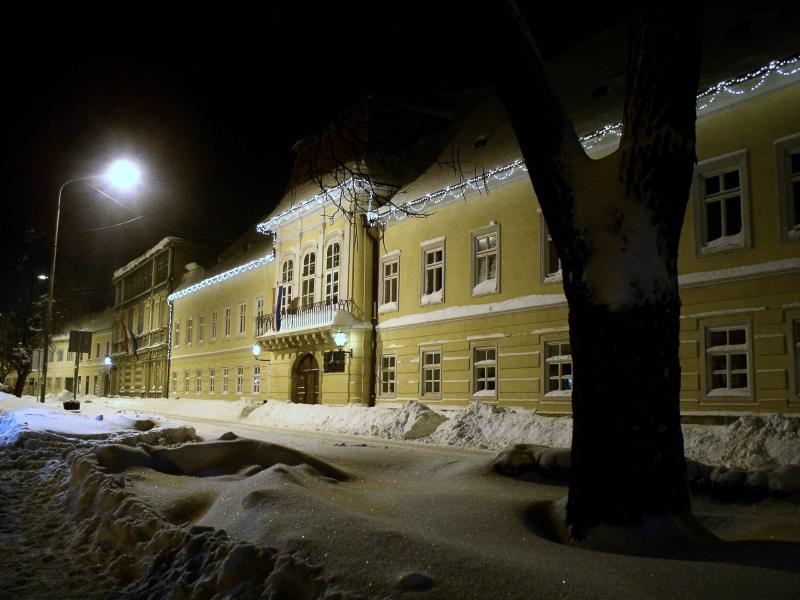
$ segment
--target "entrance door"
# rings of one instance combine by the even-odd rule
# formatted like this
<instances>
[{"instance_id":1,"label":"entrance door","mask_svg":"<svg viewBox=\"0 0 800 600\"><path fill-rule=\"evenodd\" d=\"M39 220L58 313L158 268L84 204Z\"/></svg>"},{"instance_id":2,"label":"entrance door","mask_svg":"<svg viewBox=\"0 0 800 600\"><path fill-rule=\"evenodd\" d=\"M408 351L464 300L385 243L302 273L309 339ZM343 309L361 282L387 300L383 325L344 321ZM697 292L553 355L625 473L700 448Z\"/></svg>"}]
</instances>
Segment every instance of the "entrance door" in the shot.
<instances>
[{"instance_id":1,"label":"entrance door","mask_svg":"<svg viewBox=\"0 0 800 600\"><path fill-rule=\"evenodd\" d=\"M315 404L319 402L319 369L317 361L312 354L307 354L300 358L297 362L294 375L294 401L298 403Z\"/></svg>"}]
</instances>

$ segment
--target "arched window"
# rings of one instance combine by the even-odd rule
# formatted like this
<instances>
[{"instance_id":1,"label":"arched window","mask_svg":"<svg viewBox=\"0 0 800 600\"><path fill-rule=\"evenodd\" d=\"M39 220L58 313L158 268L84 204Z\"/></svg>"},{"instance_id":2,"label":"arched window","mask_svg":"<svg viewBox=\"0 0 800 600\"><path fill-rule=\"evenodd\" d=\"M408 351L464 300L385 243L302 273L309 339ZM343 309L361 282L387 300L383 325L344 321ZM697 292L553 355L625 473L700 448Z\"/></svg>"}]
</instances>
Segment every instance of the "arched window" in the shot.
<instances>
[{"instance_id":1,"label":"arched window","mask_svg":"<svg viewBox=\"0 0 800 600\"><path fill-rule=\"evenodd\" d=\"M292 259L288 259L283 262L282 269L281 287L283 288L282 302L280 308L284 310L290 308L293 295L293 276L294 268Z\"/></svg>"},{"instance_id":2,"label":"arched window","mask_svg":"<svg viewBox=\"0 0 800 600\"><path fill-rule=\"evenodd\" d=\"M326 302L331 303L337 302L339 298L339 276L340 254L340 246L339 242L332 242L327 246L326 253L325 293Z\"/></svg>"},{"instance_id":3,"label":"arched window","mask_svg":"<svg viewBox=\"0 0 800 600\"><path fill-rule=\"evenodd\" d=\"M306 254L303 258L302 277L302 306L309 306L314 303L315 281L315 274L316 256L315 252L311 251Z\"/></svg>"}]
</instances>

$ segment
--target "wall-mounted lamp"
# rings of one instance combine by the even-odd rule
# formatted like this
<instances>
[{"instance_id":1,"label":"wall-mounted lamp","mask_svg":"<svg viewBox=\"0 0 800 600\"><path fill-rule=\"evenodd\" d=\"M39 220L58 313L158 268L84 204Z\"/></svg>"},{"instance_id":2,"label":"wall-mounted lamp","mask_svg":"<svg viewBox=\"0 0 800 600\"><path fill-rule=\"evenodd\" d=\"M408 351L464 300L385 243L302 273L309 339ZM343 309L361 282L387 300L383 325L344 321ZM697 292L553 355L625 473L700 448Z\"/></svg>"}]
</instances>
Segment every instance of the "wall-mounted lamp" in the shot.
<instances>
[{"instance_id":1,"label":"wall-mounted lamp","mask_svg":"<svg viewBox=\"0 0 800 600\"><path fill-rule=\"evenodd\" d=\"M113 366L113 364L111 356L107 355L104 358L103 363L105 367L109 367Z\"/></svg>"},{"instance_id":2,"label":"wall-mounted lamp","mask_svg":"<svg viewBox=\"0 0 800 600\"><path fill-rule=\"evenodd\" d=\"M260 344L255 344L252 348L252 353L255 360L262 362L271 362L271 360L269 359L263 359L259 358L262 351L262 348Z\"/></svg>"},{"instance_id":3,"label":"wall-mounted lamp","mask_svg":"<svg viewBox=\"0 0 800 600\"><path fill-rule=\"evenodd\" d=\"M347 354L352 358L353 354L352 348L347 351L343 350L343 346L348 342L349 338L348 334L344 332L339 328L333 337L334 341L337 346L338 350Z\"/></svg>"}]
</instances>

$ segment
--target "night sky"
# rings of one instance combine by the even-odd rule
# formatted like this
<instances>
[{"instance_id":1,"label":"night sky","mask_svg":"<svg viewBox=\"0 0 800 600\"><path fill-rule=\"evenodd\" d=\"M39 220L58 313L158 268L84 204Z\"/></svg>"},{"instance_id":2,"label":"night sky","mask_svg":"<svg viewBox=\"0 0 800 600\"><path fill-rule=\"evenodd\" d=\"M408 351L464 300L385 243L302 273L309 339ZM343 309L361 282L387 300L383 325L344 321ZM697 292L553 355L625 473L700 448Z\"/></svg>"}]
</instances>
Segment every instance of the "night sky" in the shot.
<instances>
[{"instance_id":1,"label":"night sky","mask_svg":"<svg viewBox=\"0 0 800 600\"><path fill-rule=\"evenodd\" d=\"M196 4L181 10L158 5L112 6L54 11L43 6L5 10L2 36L3 88L0 103L3 124L0 193L3 208L2 261L7 266L23 252L31 257L24 276L47 272L58 188L68 178L101 172L111 159L124 155L140 161L146 176L135 194L123 195L103 184L96 184L126 206L118 206L82 182L68 187L64 193L57 282L95 309L110 304L110 273L168 234L223 246L268 213L284 191L292 159L292 144L368 93L421 97L430 92L486 86L486 47L494 35L480 12L431 3L330 2L320 3L265 4L261 10ZM551 55L622 20L622 8L575 9L575 4L563 3L544 12L540 7L529 19L545 55ZM120 227L88 232L133 218L141 213L146 217ZM4 284L0 302L13 296L13 285ZM523 3L529 12L536 3Z\"/></svg>"}]
</instances>

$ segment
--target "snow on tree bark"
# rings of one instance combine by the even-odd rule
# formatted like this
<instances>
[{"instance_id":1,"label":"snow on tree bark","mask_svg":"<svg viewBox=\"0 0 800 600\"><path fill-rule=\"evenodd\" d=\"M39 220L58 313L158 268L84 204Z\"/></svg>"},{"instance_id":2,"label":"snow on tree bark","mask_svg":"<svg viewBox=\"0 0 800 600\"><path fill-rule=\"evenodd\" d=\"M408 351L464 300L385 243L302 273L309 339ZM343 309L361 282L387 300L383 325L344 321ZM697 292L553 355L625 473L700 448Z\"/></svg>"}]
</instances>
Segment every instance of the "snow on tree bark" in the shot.
<instances>
[{"instance_id":1,"label":"snow on tree bark","mask_svg":"<svg viewBox=\"0 0 800 600\"><path fill-rule=\"evenodd\" d=\"M646 515L683 515L690 511L679 409L680 368L678 359L680 302L677 280L677 250L695 159L695 99L699 76L701 20L695 9L652 2L637 4L631 15L624 131L619 151L601 160L588 159L547 75L534 40L514 2L508 3L517 43L495 86L511 118L543 213L562 262L575 376L572 397L574 426L572 450L573 473L567 507L567 520L577 538L595 523L639 524Z\"/></svg>"}]
</instances>

